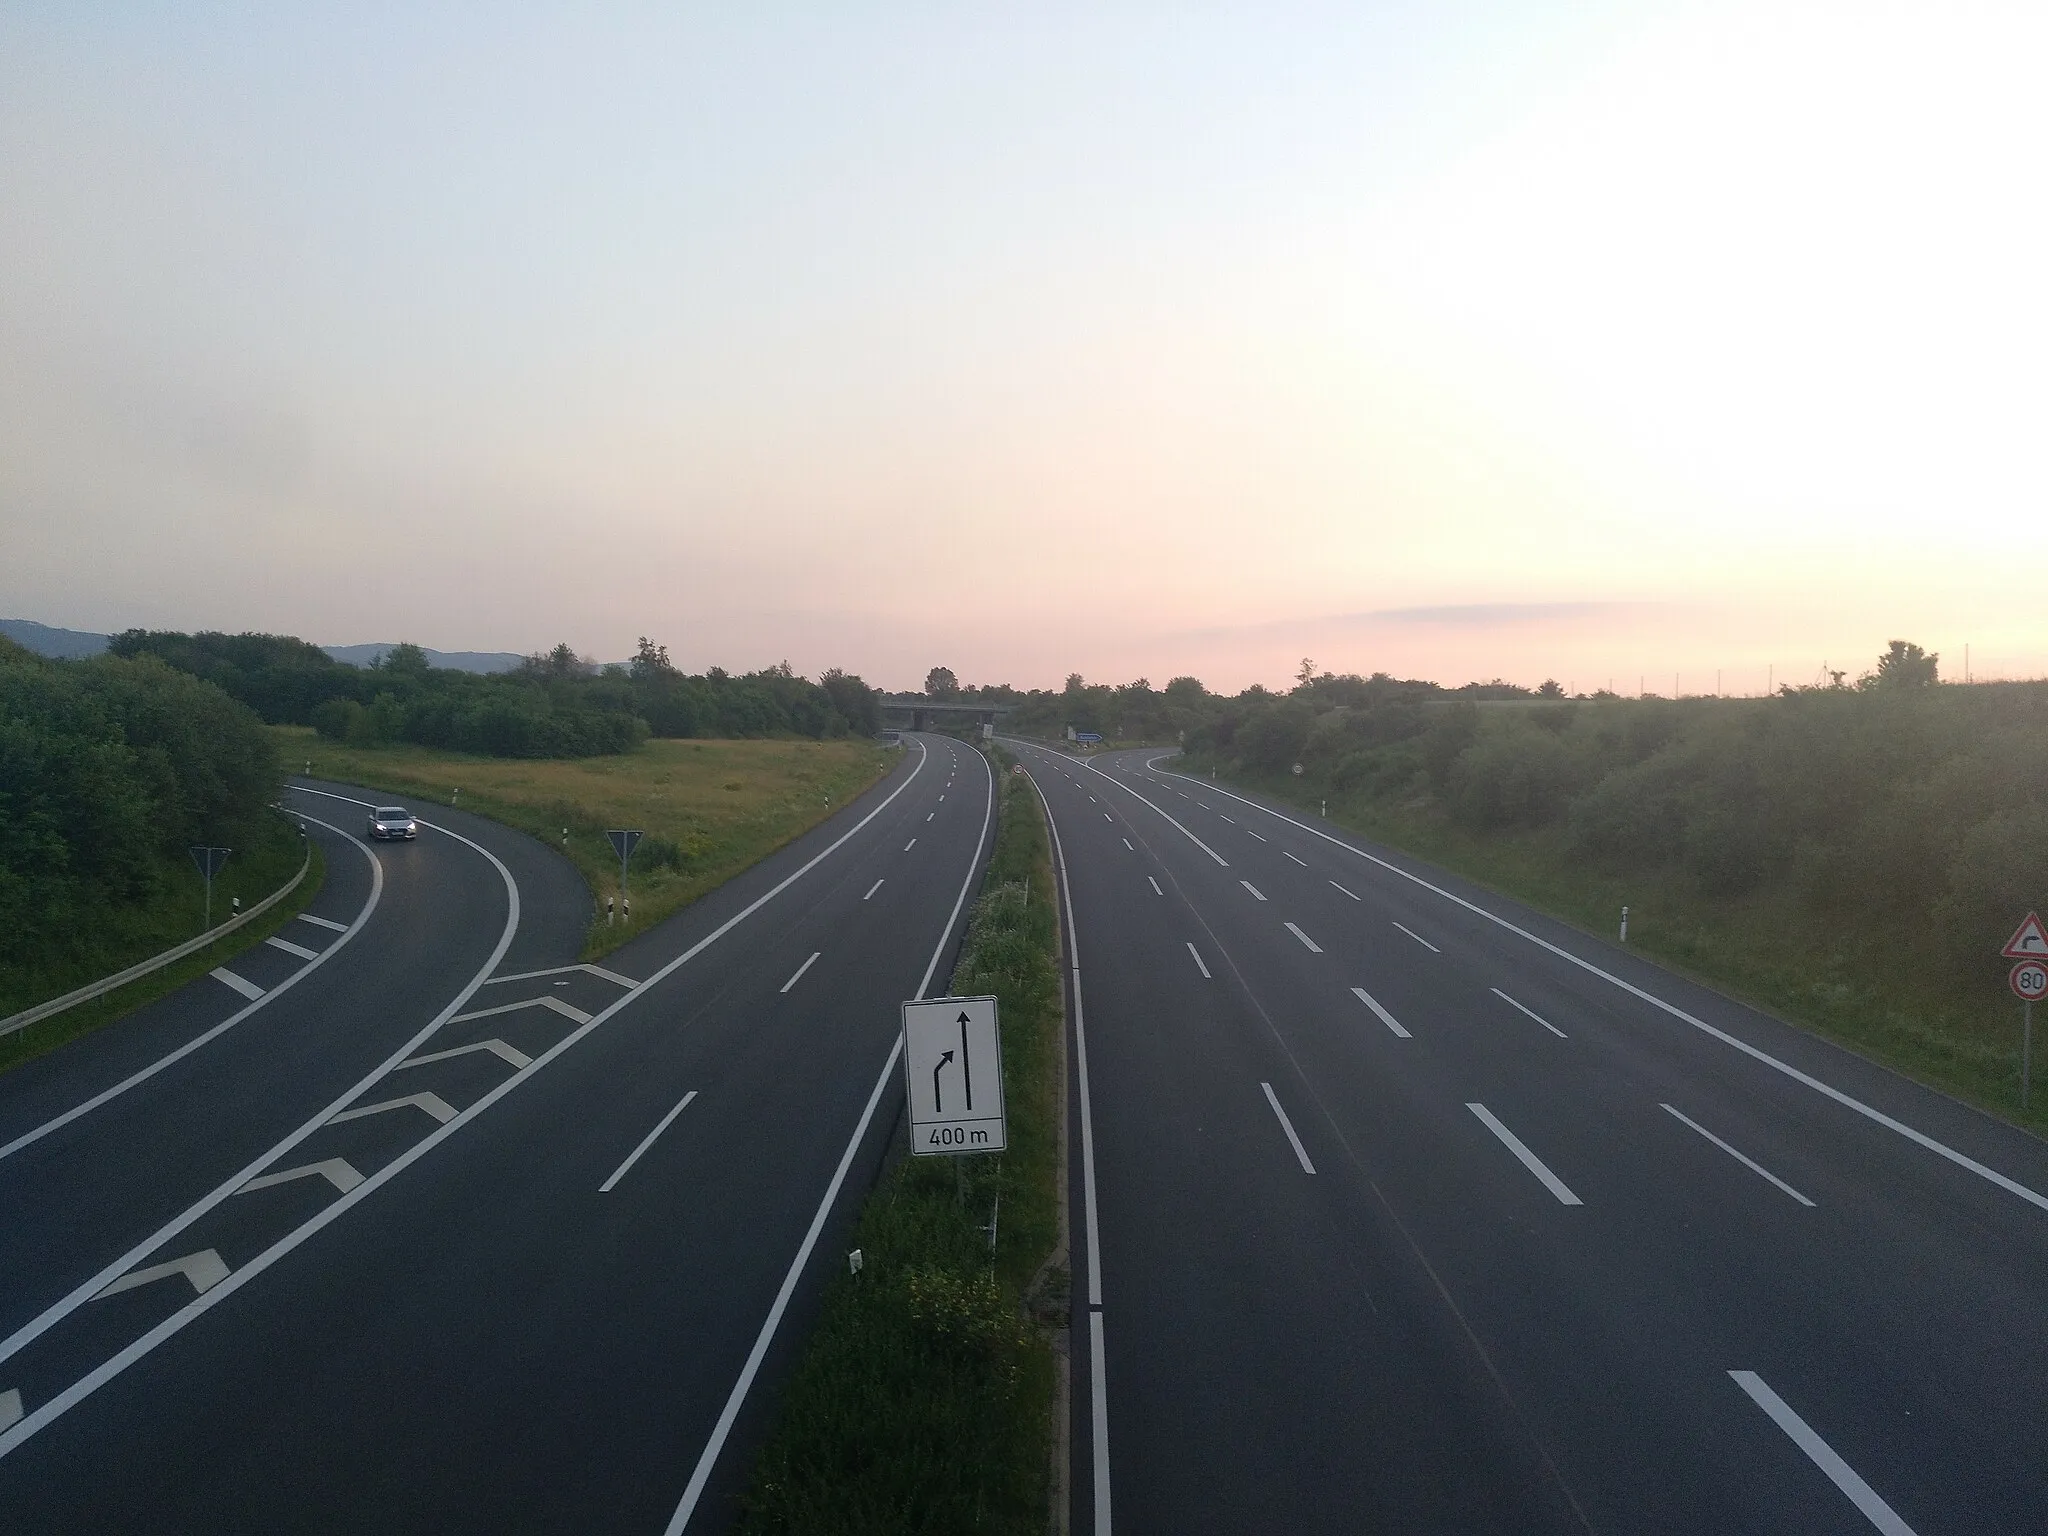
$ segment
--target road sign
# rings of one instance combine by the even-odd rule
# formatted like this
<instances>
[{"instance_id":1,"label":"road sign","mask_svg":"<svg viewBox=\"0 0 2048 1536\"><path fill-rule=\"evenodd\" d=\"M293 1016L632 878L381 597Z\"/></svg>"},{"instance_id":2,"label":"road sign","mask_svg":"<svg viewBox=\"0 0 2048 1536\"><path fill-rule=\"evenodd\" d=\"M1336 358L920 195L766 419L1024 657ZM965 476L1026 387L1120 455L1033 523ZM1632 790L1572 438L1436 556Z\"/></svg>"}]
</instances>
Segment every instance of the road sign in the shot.
<instances>
[{"instance_id":1,"label":"road sign","mask_svg":"<svg viewBox=\"0 0 2048 1536\"><path fill-rule=\"evenodd\" d=\"M2031 912L2001 952L2004 957L2019 959L2048 958L2048 931L2038 914Z\"/></svg>"},{"instance_id":2,"label":"road sign","mask_svg":"<svg viewBox=\"0 0 2048 1536\"><path fill-rule=\"evenodd\" d=\"M623 864L628 861L643 834L642 830L608 830L607 836Z\"/></svg>"},{"instance_id":3,"label":"road sign","mask_svg":"<svg viewBox=\"0 0 2048 1536\"><path fill-rule=\"evenodd\" d=\"M2030 1003L2048 996L2048 966L2039 961L2027 960L2016 964L2010 973L2009 982L2011 989L2017 996Z\"/></svg>"},{"instance_id":4,"label":"road sign","mask_svg":"<svg viewBox=\"0 0 2048 1536\"><path fill-rule=\"evenodd\" d=\"M203 878L210 882L219 872L231 854L231 848L208 846L194 846L188 850Z\"/></svg>"},{"instance_id":5,"label":"road sign","mask_svg":"<svg viewBox=\"0 0 2048 1536\"><path fill-rule=\"evenodd\" d=\"M1089 744L1100 743L1103 738L1098 732L1076 731L1073 738L1077 743Z\"/></svg>"},{"instance_id":6,"label":"road sign","mask_svg":"<svg viewBox=\"0 0 2048 1536\"><path fill-rule=\"evenodd\" d=\"M917 1155L995 1152L1006 1149L1007 1139L996 998L992 997L951 997L903 1003L904 1056L912 1152Z\"/></svg>"}]
</instances>

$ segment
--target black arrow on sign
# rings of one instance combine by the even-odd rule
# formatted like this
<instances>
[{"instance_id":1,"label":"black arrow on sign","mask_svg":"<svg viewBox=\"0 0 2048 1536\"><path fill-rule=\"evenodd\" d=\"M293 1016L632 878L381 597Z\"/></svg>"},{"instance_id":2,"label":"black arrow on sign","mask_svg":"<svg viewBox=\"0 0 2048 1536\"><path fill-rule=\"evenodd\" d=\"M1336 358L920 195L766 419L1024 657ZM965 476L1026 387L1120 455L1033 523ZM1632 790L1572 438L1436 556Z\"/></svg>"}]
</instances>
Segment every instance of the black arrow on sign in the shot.
<instances>
[{"instance_id":1,"label":"black arrow on sign","mask_svg":"<svg viewBox=\"0 0 2048 1536\"><path fill-rule=\"evenodd\" d=\"M952 1061L954 1057L953 1051L946 1051L933 1069L934 1092L934 1111L939 1114L943 1114L943 1103L939 1083L939 1075L944 1065Z\"/></svg>"},{"instance_id":2,"label":"black arrow on sign","mask_svg":"<svg viewBox=\"0 0 2048 1536\"><path fill-rule=\"evenodd\" d=\"M959 1014L958 1022L961 1028L961 1044L960 1053L963 1072L967 1111L971 1111L973 1107L971 1077L971 1064L967 1048L967 1028L970 1016L963 1011Z\"/></svg>"}]
</instances>

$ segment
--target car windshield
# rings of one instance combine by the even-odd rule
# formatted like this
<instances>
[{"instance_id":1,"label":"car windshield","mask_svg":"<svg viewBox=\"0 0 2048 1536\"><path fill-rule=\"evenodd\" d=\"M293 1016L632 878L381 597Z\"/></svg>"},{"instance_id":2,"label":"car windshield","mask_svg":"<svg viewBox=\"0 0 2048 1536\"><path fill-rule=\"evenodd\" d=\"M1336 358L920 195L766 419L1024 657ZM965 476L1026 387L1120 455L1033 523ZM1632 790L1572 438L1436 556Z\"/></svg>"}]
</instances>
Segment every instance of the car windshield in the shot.
<instances>
[{"instance_id":1,"label":"car windshield","mask_svg":"<svg viewBox=\"0 0 2048 1536\"><path fill-rule=\"evenodd\" d=\"M410 819L409 813L404 808L380 808L374 814L379 821L404 821Z\"/></svg>"}]
</instances>

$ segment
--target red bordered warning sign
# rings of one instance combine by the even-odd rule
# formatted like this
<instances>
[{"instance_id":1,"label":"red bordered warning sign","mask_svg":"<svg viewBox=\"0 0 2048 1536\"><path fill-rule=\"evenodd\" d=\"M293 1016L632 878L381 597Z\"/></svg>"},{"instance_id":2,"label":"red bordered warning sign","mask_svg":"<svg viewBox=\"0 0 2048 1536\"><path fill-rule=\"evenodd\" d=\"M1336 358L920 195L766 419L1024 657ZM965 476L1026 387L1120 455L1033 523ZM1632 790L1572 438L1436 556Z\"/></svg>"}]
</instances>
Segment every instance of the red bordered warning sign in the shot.
<instances>
[{"instance_id":1,"label":"red bordered warning sign","mask_svg":"<svg viewBox=\"0 0 2048 1536\"><path fill-rule=\"evenodd\" d=\"M2038 914L2031 912L2001 952L2004 957L2019 959L2048 958L2048 931Z\"/></svg>"}]
</instances>

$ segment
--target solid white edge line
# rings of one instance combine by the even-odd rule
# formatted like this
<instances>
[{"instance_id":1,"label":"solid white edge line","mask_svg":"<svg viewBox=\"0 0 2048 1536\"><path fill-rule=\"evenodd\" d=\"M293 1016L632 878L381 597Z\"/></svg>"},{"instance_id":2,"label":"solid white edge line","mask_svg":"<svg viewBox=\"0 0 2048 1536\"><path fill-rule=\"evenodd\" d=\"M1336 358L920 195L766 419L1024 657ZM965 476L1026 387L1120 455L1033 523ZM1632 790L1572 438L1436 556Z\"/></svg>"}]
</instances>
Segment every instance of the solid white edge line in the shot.
<instances>
[{"instance_id":1,"label":"solid white edge line","mask_svg":"<svg viewBox=\"0 0 2048 1536\"><path fill-rule=\"evenodd\" d=\"M1306 1173L1313 1175L1316 1171L1297 1134L1269 1082L1261 1082L1262 1089L1302 1167Z\"/></svg>"},{"instance_id":2,"label":"solid white edge line","mask_svg":"<svg viewBox=\"0 0 2048 1536\"><path fill-rule=\"evenodd\" d=\"M1393 921L1392 925L1412 939L1433 953L1441 953L1437 946L1397 921Z\"/></svg>"},{"instance_id":3,"label":"solid white edge line","mask_svg":"<svg viewBox=\"0 0 2048 1536\"><path fill-rule=\"evenodd\" d=\"M1466 1106L1561 1203L1568 1206L1583 1206L1583 1201L1567 1186L1511 1131L1481 1103L1468 1102Z\"/></svg>"},{"instance_id":4,"label":"solid white edge line","mask_svg":"<svg viewBox=\"0 0 2048 1536\"><path fill-rule=\"evenodd\" d=\"M1569 1038L1563 1031L1500 989L1496 987L1489 989L1493 994L1545 1028L1560 1038Z\"/></svg>"},{"instance_id":5,"label":"solid white edge line","mask_svg":"<svg viewBox=\"0 0 2048 1536\"><path fill-rule=\"evenodd\" d=\"M1229 791L1219 792L1327 841L1492 923L1721 1042L2039 1208L2048 1212L2048 1196L2027 1186L1711 1024L1648 991L1476 904L1388 861L1322 831Z\"/></svg>"},{"instance_id":6,"label":"solid white edge line","mask_svg":"<svg viewBox=\"0 0 2048 1536\"><path fill-rule=\"evenodd\" d=\"M1208 968L1194 945L1191 941L1187 941L1186 946L1204 979L1213 979Z\"/></svg>"},{"instance_id":7,"label":"solid white edge line","mask_svg":"<svg viewBox=\"0 0 2048 1536\"><path fill-rule=\"evenodd\" d=\"M1729 1376L1848 1498L1876 1529L1886 1536L1916 1536L1911 1527L1753 1371L1731 1369Z\"/></svg>"},{"instance_id":8,"label":"solid white edge line","mask_svg":"<svg viewBox=\"0 0 2048 1536\"><path fill-rule=\"evenodd\" d=\"M1382 1005L1361 987L1353 986L1350 990L1362 1002L1399 1038L1408 1039L1413 1037Z\"/></svg>"},{"instance_id":9,"label":"solid white edge line","mask_svg":"<svg viewBox=\"0 0 2048 1536\"><path fill-rule=\"evenodd\" d=\"M1668 1103L1660 1103L1660 1107L1736 1160L1802 1205L1811 1208L1815 1207L1815 1202L1725 1141L1696 1122Z\"/></svg>"},{"instance_id":10,"label":"solid white edge line","mask_svg":"<svg viewBox=\"0 0 2048 1536\"><path fill-rule=\"evenodd\" d=\"M698 1095L698 1090L693 1089L688 1092L656 1125L600 1187L598 1193L609 1193L656 1140Z\"/></svg>"},{"instance_id":11,"label":"solid white edge line","mask_svg":"<svg viewBox=\"0 0 2048 1536\"><path fill-rule=\"evenodd\" d=\"M528 1071L514 1075L309 1220L40 1408L0 1437L0 1459L157 1346L391 1181L543 1068L568 1051L648 989L682 967L825 860L881 814L916 779L929 755L921 742L919 766L875 808L813 858L548 1050ZM518 890L504 866L487 850L454 832L445 833L483 853L499 870L510 891L512 909L505 932L482 972L449 1004L443 1014L321 1116L341 1108L426 1039L473 994L510 945L518 917ZM142 1257L227 1197L220 1190L102 1272L101 1280L116 1278ZM2 1361L79 1304L69 1296L0 1345ZM269 1151L222 1188L229 1194L318 1128L317 1122ZM297 790L360 805L366 803L320 790Z\"/></svg>"},{"instance_id":12,"label":"solid white edge line","mask_svg":"<svg viewBox=\"0 0 2048 1536\"><path fill-rule=\"evenodd\" d=\"M1099 1307L1089 1313L1091 1356L1091 1423L1093 1442L1092 1483L1095 1536L1112 1536L1110 1469L1108 1451L1108 1422L1105 1371L1104 1316Z\"/></svg>"},{"instance_id":13,"label":"solid white edge line","mask_svg":"<svg viewBox=\"0 0 2048 1536\"><path fill-rule=\"evenodd\" d=\"M1 1160L98 1108L214 1040L291 989L340 950L362 929L380 901L383 887L382 865L362 842L343 829L307 815L303 819L333 831L360 850L372 868L371 894L351 924L316 958L256 1000L193 1039L86 1101L0 1146ZM0 1360L9 1352L0 1347Z\"/></svg>"},{"instance_id":14,"label":"solid white edge line","mask_svg":"<svg viewBox=\"0 0 2048 1536\"><path fill-rule=\"evenodd\" d=\"M858 1122L748 1356L665 1531L665 1536L680 1536L695 1509L818 1240L830 1216L846 1178L901 1057L904 1042L898 1032ZM981 754L988 778L988 796L982 828L963 883L915 996L923 999L947 946L980 864L982 848L987 841L996 799L995 777L986 755Z\"/></svg>"},{"instance_id":15,"label":"solid white edge line","mask_svg":"<svg viewBox=\"0 0 2048 1536\"><path fill-rule=\"evenodd\" d=\"M1291 921L1287 921L1284 925L1313 953L1323 953L1321 947L1306 934L1298 925Z\"/></svg>"},{"instance_id":16,"label":"solid white edge line","mask_svg":"<svg viewBox=\"0 0 2048 1536\"><path fill-rule=\"evenodd\" d=\"M797 969L783 985L779 990L783 994L787 994L820 956L822 952L813 952Z\"/></svg>"}]
</instances>

